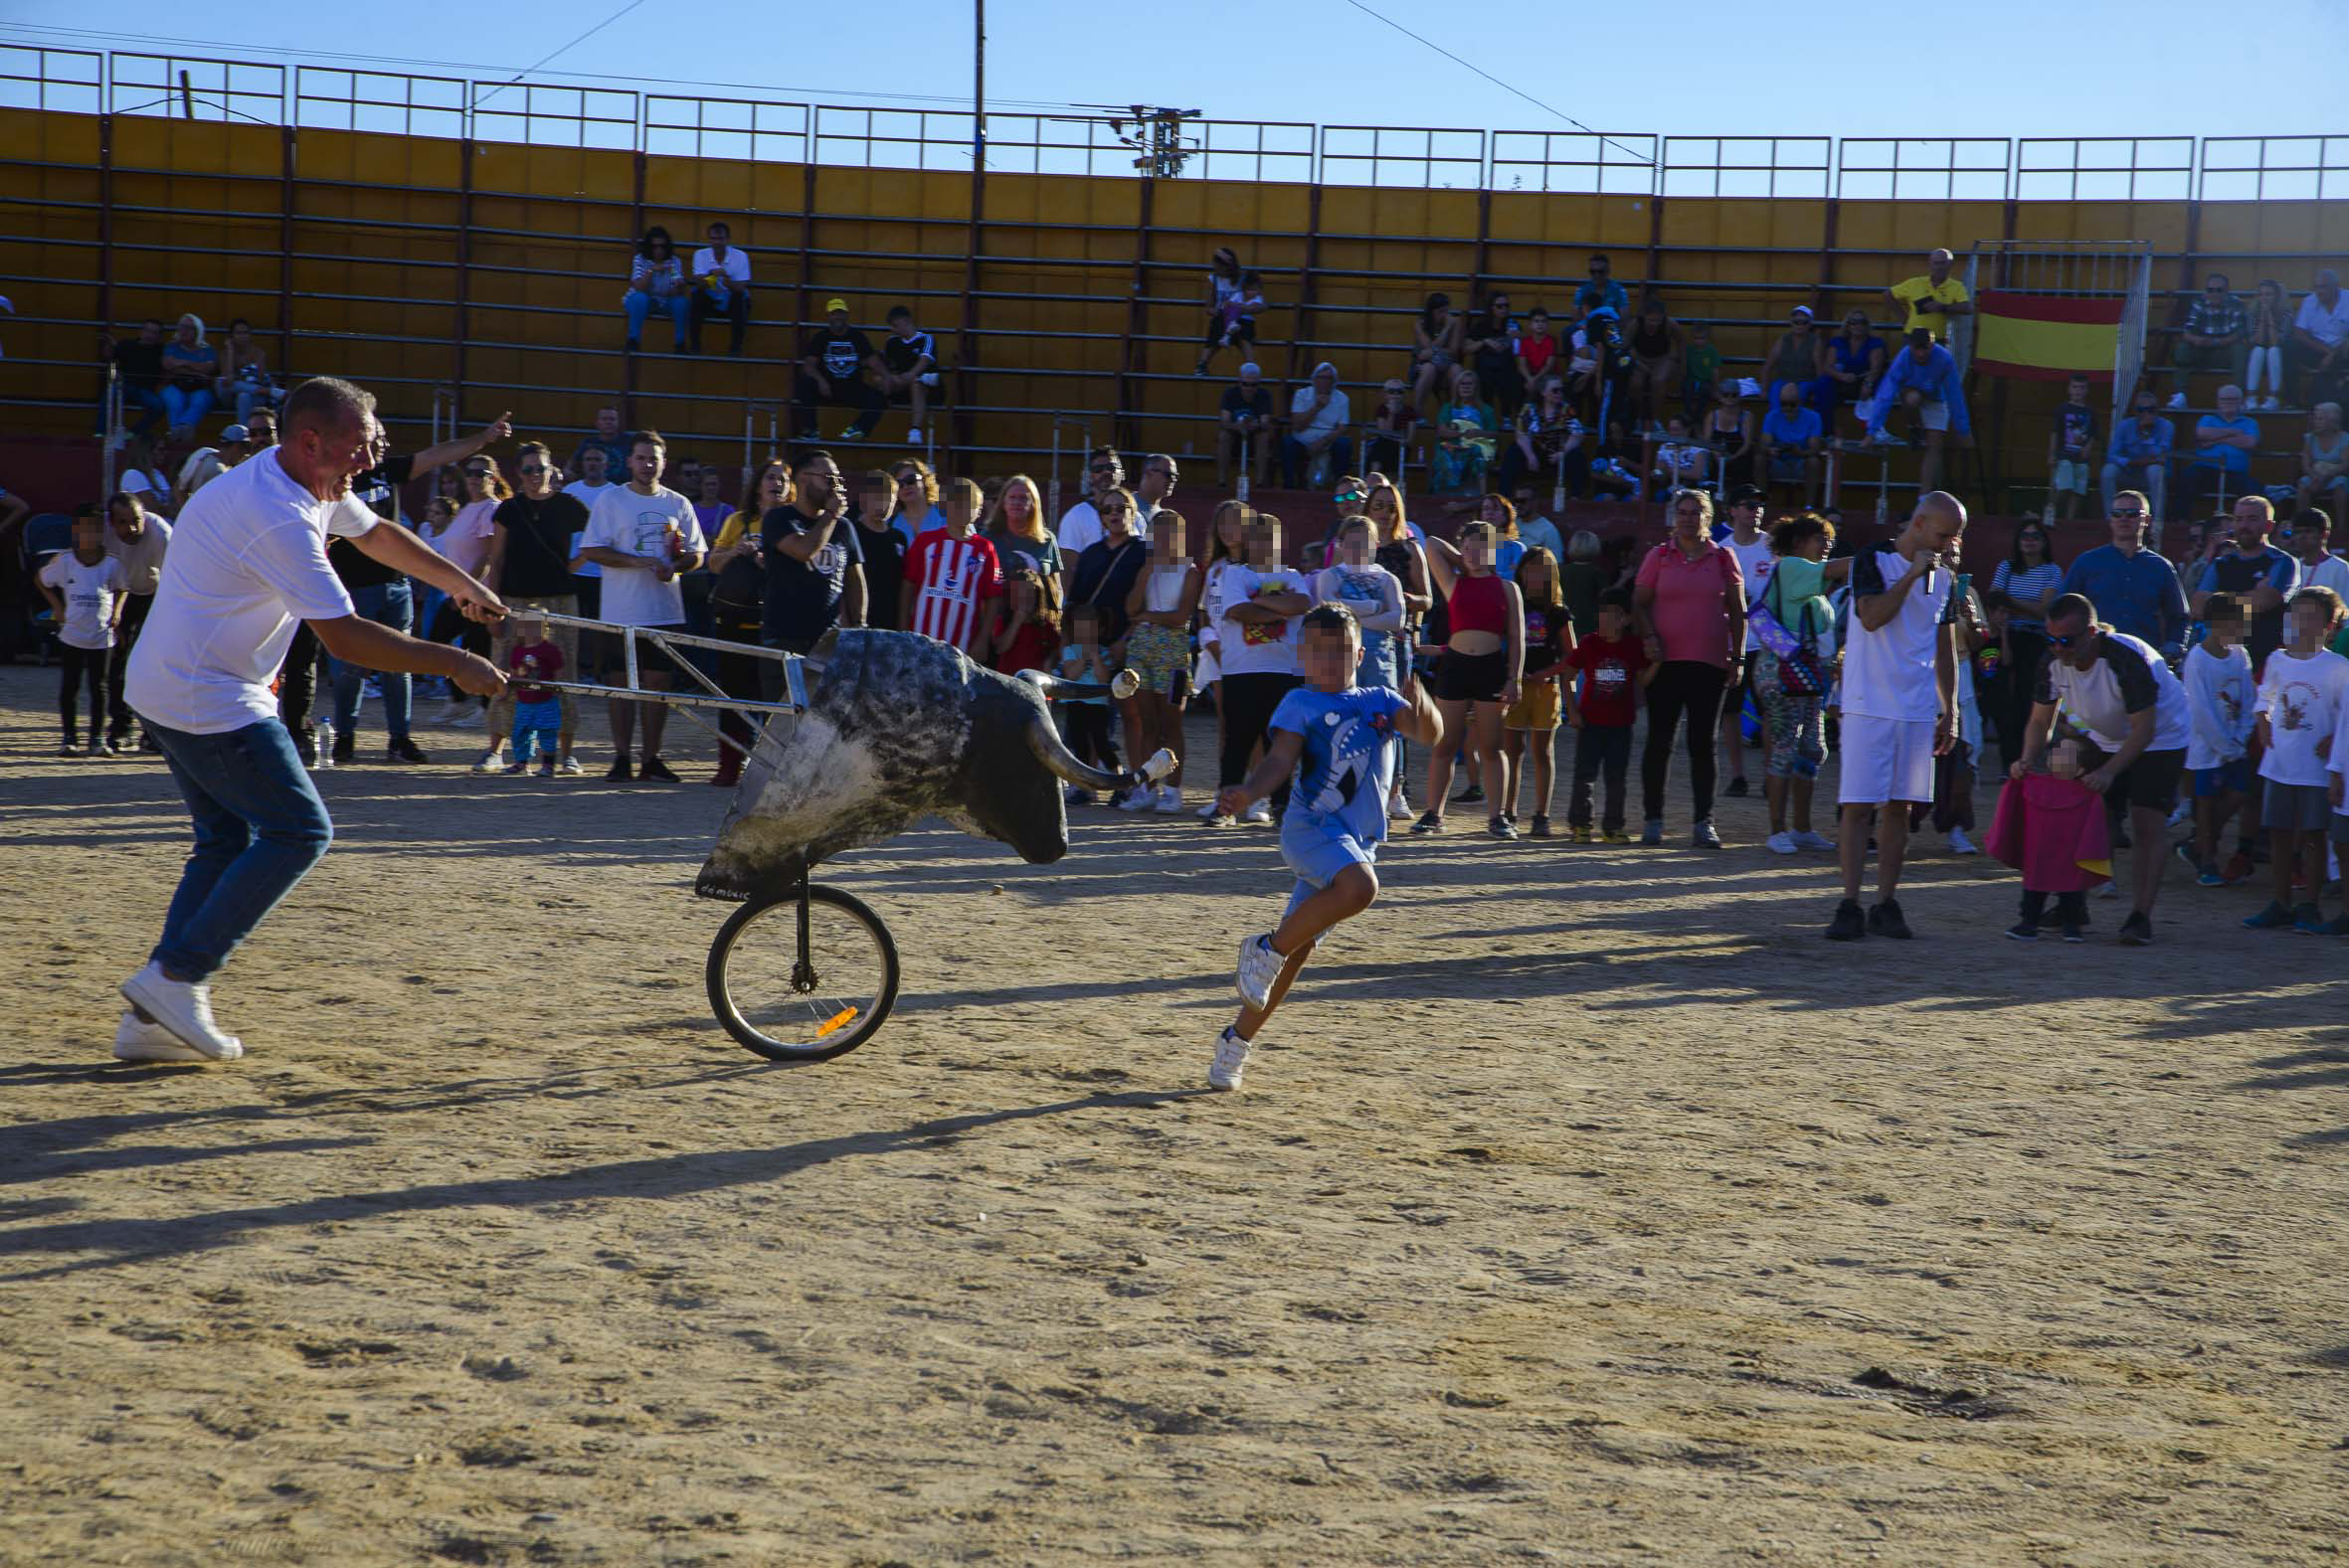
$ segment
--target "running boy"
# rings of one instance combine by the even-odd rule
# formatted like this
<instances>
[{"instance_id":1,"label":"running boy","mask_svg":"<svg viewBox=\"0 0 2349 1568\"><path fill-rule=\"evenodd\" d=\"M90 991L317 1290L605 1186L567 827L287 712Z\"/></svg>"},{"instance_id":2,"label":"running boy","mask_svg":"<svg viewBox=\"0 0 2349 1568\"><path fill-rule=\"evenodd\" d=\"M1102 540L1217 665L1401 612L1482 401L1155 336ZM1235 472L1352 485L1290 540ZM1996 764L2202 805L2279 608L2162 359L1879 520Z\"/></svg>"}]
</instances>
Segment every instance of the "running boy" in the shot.
<instances>
[{"instance_id":1,"label":"running boy","mask_svg":"<svg viewBox=\"0 0 2349 1568\"><path fill-rule=\"evenodd\" d=\"M2328 588L2310 587L2294 593L2286 608L2287 642L2267 658L2257 698L2258 736L2264 754L2260 763L2262 817L2270 833L2272 892L2270 905L2244 923L2257 930L2290 925L2312 934L2325 929L2315 895L2324 873L2324 835L2333 814L2328 762L2349 743L2340 732L2345 711L2349 711L2349 660L2324 646L2343 616L2342 600ZM2292 901L2295 875L2307 857L2310 898L2296 905Z\"/></svg>"},{"instance_id":2,"label":"running boy","mask_svg":"<svg viewBox=\"0 0 2349 1568\"><path fill-rule=\"evenodd\" d=\"M2229 594L2216 593L2204 604L2205 638L2185 655L2183 678L2192 733L2185 764L2192 778L2194 836L2179 852L2195 866L2203 886L2220 886L2228 882L2216 859L2216 848L2225 824L2238 810L2254 781L2248 747L2256 721L2254 706L2256 688L2249 656L2242 644L2248 633L2248 617L2239 600Z\"/></svg>"},{"instance_id":3,"label":"running boy","mask_svg":"<svg viewBox=\"0 0 2349 1568\"><path fill-rule=\"evenodd\" d=\"M126 580L122 563L104 550L104 517L93 503L78 507L72 521L72 548L55 555L41 568L36 581L52 611L61 647L60 710L63 728L62 756L78 754L78 689L87 686L91 711L88 755L107 755L114 750L106 739L106 670L125 603Z\"/></svg>"},{"instance_id":4,"label":"running boy","mask_svg":"<svg viewBox=\"0 0 2349 1568\"><path fill-rule=\"evenodd\" d=\"M1341 604L1324 604L1302 615L1297 650L1304 684L1283 697L1272 717L1266 755L1245 780L1218 792L1218 811L1237 815L1285 781L1292 782L1291 802L1280 827L1282 856L1298 879L1283 918L1273 931L1242 943L1236 979L1244 1007L1217 1042L1207 1081L1213 1090L1239 1090L1252 1041L1278 1006L1324 933L1370 907L1379 891L1372 860L1386 833L1385 804L1394 769L1394 740L1398 734L1430 745L1440 739L1440 718L1423 685L1415 682L1407 698L1390 687L1355 685L1362 648L1355 616Z\"/></svg>"}]
</instances>

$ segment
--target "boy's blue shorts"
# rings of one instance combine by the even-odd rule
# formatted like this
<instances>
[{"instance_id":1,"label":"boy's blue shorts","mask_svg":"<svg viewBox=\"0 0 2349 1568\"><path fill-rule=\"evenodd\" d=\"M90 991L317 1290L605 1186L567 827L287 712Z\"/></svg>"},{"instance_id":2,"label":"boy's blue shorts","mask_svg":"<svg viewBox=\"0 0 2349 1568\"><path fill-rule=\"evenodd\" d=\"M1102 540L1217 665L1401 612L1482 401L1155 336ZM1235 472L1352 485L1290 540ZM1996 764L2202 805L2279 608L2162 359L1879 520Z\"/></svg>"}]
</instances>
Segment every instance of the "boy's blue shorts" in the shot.
<instances>
[{"instance_id":1,"label":"boy's blue shorts","mask_svg":"<svg viewBox=\"0 0 2349 1568\"><path fill-rule=\"evenodd\" d=\"M2193 793L2196 798L2210 798L2225 792L2248 792L2252 784L2253 767L2251 760L2245 757L2208 769L2195 770L2193 774Z\"/></svg>"},{"instance_id":2,"label":"boy's blue shorts","mask_svg":"<svg viewBox=\"0 0 2349 1568\"><path fill-rule=\"evenodd\" d=\"M1326 886L1349 865L1374 866L1375 844L1366 846L1345 831L1285 826L1280 839L1283 859L1299 879L1286 909L1292 911L1315 893ZM1292 807L1291 818L1296 817L1296 807Z\"/></svg>"}]
</instances>

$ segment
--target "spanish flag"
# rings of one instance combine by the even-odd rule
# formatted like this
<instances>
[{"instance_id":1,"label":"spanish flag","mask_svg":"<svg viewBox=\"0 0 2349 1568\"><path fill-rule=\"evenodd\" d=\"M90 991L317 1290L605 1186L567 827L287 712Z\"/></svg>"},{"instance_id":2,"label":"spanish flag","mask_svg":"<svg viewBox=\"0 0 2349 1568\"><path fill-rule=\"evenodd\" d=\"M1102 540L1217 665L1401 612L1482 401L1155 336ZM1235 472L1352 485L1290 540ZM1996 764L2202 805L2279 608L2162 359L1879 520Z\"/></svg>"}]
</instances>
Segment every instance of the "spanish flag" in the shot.
<instances>
[{"instance_id":1,"label":"spanish flag","mask_svg":"<svg viewBox=\"0 0 2349 1568\"><path fill-rule=\"evenodd\" d=\"M2061 296L1986 289L1978 294L1973 363L1986 374L2021 379L2062 381L2077 374L2107 383L2113 375L2124 298Z\"/></svg>"}]
</instances>

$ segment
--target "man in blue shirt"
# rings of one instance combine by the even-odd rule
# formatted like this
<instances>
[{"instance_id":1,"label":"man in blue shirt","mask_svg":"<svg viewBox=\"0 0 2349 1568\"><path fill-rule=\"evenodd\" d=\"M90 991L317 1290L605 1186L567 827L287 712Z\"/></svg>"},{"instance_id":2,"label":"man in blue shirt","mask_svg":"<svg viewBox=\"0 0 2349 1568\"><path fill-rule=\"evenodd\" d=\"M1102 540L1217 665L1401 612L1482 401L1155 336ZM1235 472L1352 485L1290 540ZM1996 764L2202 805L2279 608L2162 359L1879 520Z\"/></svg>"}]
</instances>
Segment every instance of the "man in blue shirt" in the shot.
<instances>
[{"instance_id":1,"label":"man in blue shirt","mask_svg":"<svg viewBox=\"0 0 2349 1568\"><path fill-rule=\"evenodd\" d=\"M2241 387L2230 384L2218 390L2216 413L2202 416L2195 428L2194 438L2198 454L2185 475L2191 497L2213 496L2223 501L2227 495L2241 493L2250 487L2249 459L2259 442L2259 424L2243 413L2244 397Z\"/></svg>"},{"instance_id":2,"label":"man in blue shirt","mask_svg":"<svg viewBox=\"0 0 2349 1568\"><path fill-rule=\"evenodd\" d=\"M1577 312L1586 318L1593 310L1604 308L1612 310L1619 321L1629 313L1628 295L1622 284L1611 279L1611 262L1605 254L1594 254L1588 263L1589 281L1577 288L1574 299Z\"/></svg>"},{"instance_id":3,"label":"man in blue shirt","mask_svg":"<svg viewBox=\"0 0 2349 1568\"><path fill-rule=\"evenodd\" d=\"M2155 540L2158 545L2160 521L2166 516L2166 467L2176 435L2172 423L2160 417L2154 393L2141 389L2132 401L2133 416L2115 427L2101 470L2101 494L2109 514L2121 489L2133 489L2149 497Z\"/></svg>"},{"instance_id":4,"label":"man in blue shirt","mask_svg":"<svg viewBox=\"0 0 2349 1568\"><path fill-rule=\"evenodd\" d=\"M2268 542L2274 519L2271 503L2261 495L2244 495L2234 503L2231 533L2214 530L2189 603L2193 614L2199 619L2205 604L2215 592L2230 593L2252 617L2246 648L2256 673L2284 639L2284 607L2299 585L2299 561Z\"/></svg>"},{"instance_id":5,"label":"man in blue shirt","mask_svg":"<svg viewBox=\"0 0 2349 1568\"><path fill-rule=\"evenodd\" d=\"M1919 478L1920 491L1927 494L1939 488L1943 444L1949 432L1970 438L1970 424L1957 365L1947 349L1937 344L1928 328L1910 331L1905 348L1893 356L1868 417L1871 439L1883 444L1900 444L1885 428L1886 418L1896 406L1913 410L1922 429L1924 449Z\"/></svg>"},{"instance_id":6,"label":"man in blue shirt","mask_svg":"<svg viewBox=\"0 0 2349 1568\"><path fill-rule=\"evenodd\" d=\"M1806 508L1814 504L1824 436L1824 423L1819 412L1802 404L1803 388L1791 380L1779 383L1776 405L1764 417L1761 428L1761 449L1770 483L1801 487L1801 505Z\"/></svg>"},{"instance_id":7,"label":"man in blue shirt","mask_svg":"<svg viewBox=\"0 0 2349 1568\"><path fill-rule=\"evenodd\" d=\"M2079 595L2090 601L2100 621L2154 646L2167 659L2181 658L2189 611L2175 567L2144 544L2150 509L2145 495L2135 491L2120 491L2108 510L2112 543L2085 551L2073 562L2062 583L2062 593Z\"/></svg>"}]
</instances>

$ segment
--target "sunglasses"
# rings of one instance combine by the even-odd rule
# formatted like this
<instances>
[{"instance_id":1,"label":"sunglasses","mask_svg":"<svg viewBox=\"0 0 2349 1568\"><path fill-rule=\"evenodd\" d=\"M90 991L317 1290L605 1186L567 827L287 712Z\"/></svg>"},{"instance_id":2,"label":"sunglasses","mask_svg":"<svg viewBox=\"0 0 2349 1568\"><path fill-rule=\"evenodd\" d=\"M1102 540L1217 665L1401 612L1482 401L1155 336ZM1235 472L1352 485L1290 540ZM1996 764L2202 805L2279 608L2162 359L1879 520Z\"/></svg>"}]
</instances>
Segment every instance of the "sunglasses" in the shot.
<instances>
[{"instance_id":1,"label":"sunglasses","mask_svg":"<svg viewBox=\"0 0 2349 1568\"><path fill-rule=\"evenodd\" d=\"M490 477L491 470L484 468L469 468L464 471L464 476L470 478L484 479Z\"/></svg>"},{"instance_id":2,"label":"sunglasses","mask_svg":"<svg viewBox=\"0 0 2349 1568\"><path fill-rule=\"evenodd\" d=\"M2145 510L2133 508L2114 508L2107 514L2113 518L2144 518L2147 514Z\"/></svg>"},{"instance_id":3,"label":"sunglasses","mask_svg":"<svg viewBox=\"0 0 2349 1568\"><path fill-rule=\"evenodd\" d=\"M537 463L526 463L518 466L518 472L526 474L547 472L546 465Z\"/></svg>"},{"instance_id":4,"label":"sunglasses","mask_svg":"<svg viewBox=\"0 0 2349 1568\"><path fill-rule=\"evenodd\" d=\"M2061 648L2071 648L2085 638L2086 632L2068 635L2051 635L2049 639L2054 646Z\"/></svg>"}]
</instances>

